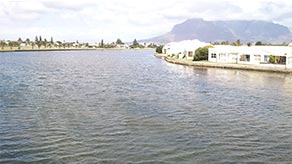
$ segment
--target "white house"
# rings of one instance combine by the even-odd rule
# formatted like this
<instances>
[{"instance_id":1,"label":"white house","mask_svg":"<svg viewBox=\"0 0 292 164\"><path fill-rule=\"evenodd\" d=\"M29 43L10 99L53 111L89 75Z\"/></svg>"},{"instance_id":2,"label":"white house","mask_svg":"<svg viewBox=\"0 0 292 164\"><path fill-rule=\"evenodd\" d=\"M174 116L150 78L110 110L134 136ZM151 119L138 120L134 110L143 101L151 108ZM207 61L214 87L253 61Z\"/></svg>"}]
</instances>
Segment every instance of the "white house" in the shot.
<instances>
[{"instance_id":1,"label":"white house","mask_svg":"<svg viewBox=\"0 0 292 164\"><path fill-rule=\"evenodd\" d=\"M131 47L127 44L117 44L116 47L122 49L129 49Z\"/></svg>"},{"instance_id":2,"label":"white house","mask_svg":"<svg viewBox=\"0 0 292 164\"><path fill-rule=\"evenodd\" d=\"M188 59L193 59L195 52L196 49L200 47L204 47L210 45L209 43L202 42L198 40L186 40L184 41L176 42L172 42L165 45L163 48L162 52L165 54L170 55L174 55L178 57L178 58L182 58L186 57Z\"/></svg>"},{"instance_id":3,"label":"white house","mask_svg":"<svg viewBox=\"0 0 292 164\"><path fill-rule=\"evenodd\" d=\"M213 62L229 63L250 64L279 64L288 66L292 66L292 47L290 46L250 46L252 47L244 46L238 46L220 45L216 45L212 48L209 48L208 61ZM273 57L275 62L271 63L270 57Z\"/></svg>"}]
</instances>

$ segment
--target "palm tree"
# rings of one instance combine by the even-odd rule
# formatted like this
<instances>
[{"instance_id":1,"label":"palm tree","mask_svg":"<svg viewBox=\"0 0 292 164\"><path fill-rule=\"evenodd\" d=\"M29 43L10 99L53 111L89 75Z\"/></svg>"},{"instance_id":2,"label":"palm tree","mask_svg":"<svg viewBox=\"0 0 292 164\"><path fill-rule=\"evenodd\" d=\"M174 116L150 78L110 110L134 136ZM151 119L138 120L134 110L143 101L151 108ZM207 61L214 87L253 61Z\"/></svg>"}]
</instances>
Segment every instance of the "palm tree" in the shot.
<instances>
[{"instance_id":1,"label":"palm tree","mask_svg":"<svg viewBox=\"0 0 292 164\"><path fill-rule=\"evenodd\" d=\"M7 43L3 40L1 40L0 43L1 48L4 49L4 47L6 44Z\"/></svg>"}]
</instances>

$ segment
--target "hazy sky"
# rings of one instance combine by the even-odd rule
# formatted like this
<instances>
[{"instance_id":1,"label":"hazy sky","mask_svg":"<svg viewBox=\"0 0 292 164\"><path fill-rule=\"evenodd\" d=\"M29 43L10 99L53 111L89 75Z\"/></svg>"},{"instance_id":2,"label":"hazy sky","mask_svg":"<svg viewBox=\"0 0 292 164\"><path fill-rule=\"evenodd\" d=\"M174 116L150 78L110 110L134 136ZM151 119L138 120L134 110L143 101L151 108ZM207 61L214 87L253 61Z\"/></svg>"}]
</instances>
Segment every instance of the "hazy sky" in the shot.
<instances>
[{"instance_id":1,"label":"hazy sky","mask_svg":"<svg viewBox=\"0 0 292 164\"><path fill-rule=\"evenodd\" d=\"M118 37L125 41L131 41L135 38L140 39L148 38L163 34L171 30L172 26L185 20L191 18L202 18L206 20L228 20L233 19L256 20L266 20L288 26L292 31L292 5L291 0L193 0L97 0L34 0L0 0L0 39L17 39L18 37L34 39L36 35L40 35L44 38L49 38L53 36L55 40L60 40L73 41L77 40L82 41L97 42L103 39L106 41L115 41Z\"/></svg>"}]
</instances>

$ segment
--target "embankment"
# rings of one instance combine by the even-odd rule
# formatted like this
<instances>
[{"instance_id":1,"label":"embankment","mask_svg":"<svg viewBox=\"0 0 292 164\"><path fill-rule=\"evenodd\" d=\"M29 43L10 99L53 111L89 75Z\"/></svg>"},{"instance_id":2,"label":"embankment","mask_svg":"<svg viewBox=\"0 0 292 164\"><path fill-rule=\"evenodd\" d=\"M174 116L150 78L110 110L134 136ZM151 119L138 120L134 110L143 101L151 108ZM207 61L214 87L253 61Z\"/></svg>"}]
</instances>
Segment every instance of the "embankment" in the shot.
<instances>
[{"instance_id":1,"label":"embankment","mask_svg":"<svg viewBox=\"0 0 292 164\"><path fill-rule=\"evenodd\" d=\"M205 61L193 61L178 59L168 57L162 54L156 54L155 56L159 57L165 60L166 62L176 64L189 66L198 67L210 67L214 68L231 69L248 70L253 71L257 71L272 72L287 73L292 74L292 67L288 67L285 65L265 64L256 65L246 64L242 64L222 63L217 63Z\"/></svg>"}]
</instances>

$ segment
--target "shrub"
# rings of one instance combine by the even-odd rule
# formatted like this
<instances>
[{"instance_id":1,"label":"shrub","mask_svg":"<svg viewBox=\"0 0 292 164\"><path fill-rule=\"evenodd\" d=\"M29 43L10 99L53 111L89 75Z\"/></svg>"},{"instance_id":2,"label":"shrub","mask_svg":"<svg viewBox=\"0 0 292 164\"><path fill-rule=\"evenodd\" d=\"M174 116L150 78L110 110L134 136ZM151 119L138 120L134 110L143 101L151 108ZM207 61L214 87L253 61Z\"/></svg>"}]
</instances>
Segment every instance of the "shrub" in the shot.
<instances>
[{"instance_id":1,"label":"shrub","mask_svg":"<svg viewBox=\"0 0 292 164\"><path fill-rule=\"evenodd\" d=\"M275 56L271 55L270 54L269 62L271 63L275 63Z\"/></svg>"},{"instance_id":2,"label":"shrub","mask_svg":"<svg viewBox=\"0 0 292 164\"><path fill-rule=\"evenodd\" d=\"M162 53L163 45L159 45L161 46L156 47L156 52L158 53Z\"/></svg>"},{"instance_id":3,"label":"shrub","mask_svg":"<svg viewBox=\"0 0 292 164\"><path fill-rule=\"evenodd\" d=\"M212 47L213 46L204 46L206 47L201 47L197 49L196 48L195 54L193 60L196 61L204 60L208 60L208 49Z\"/></svg>"}]
</instances>

